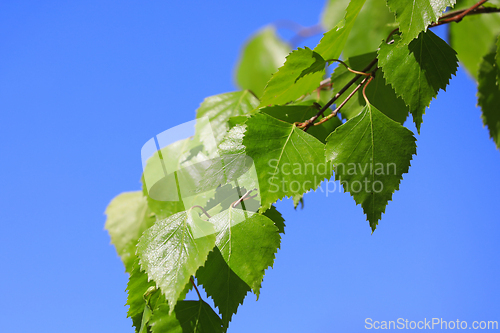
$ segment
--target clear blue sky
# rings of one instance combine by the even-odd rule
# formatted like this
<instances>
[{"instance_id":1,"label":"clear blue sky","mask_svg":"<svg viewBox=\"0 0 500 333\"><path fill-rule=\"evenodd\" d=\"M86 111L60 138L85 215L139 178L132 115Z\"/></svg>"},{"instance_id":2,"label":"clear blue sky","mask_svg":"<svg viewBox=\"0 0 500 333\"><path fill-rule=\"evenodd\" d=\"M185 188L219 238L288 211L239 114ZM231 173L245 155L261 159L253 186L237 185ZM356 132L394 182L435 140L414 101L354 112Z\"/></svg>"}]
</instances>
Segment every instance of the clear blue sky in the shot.
<instances>
[{"instance_id":1,"label":"clear blue sky","mask_svg":"<svg viewBox=\"0 0 500 333\"><path fill-rule=\"evenodd\" d=\"M104 228L104 208L117 193L140 189L141 147L151 137L171 127L193 119L196 107L207 96L234 90L233 69L244 40L261 27L278 19L290 19L304 25L316 24L324 1L137 1L4 1L0 2L0 137L1 161L0 210L1 214L0 253L3 268L0 277L0 316L3 332L134 332L124 306L127 276ZM427 111L418 141L418 154L373 236L360 208L348 194L307 194L304 210L294 211L290 201L277 204L286 219L286 232L273 269L267 272L259 301L249 295L230 326L229 332L363 332L366 318L377 320L420 320L436 317L445 320L500 320L500 225L499 221L500 155L483 127L476 103L474 82L460 69L445 93L441 92ZM310 47L318 39L305 41Z\"/></svg>"}]
</instances>

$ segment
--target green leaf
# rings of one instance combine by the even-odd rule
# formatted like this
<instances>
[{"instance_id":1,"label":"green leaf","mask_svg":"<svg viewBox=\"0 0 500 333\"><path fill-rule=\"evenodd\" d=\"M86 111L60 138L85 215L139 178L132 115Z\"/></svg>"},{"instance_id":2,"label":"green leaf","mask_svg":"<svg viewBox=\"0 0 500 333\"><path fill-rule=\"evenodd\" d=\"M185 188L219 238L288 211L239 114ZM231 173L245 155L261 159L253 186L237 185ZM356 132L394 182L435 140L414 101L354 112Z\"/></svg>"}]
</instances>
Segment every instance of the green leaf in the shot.
<instances>
[{"instance_id":1,"label":"green leaf","mask_svg":"<svg viewBox=\"0 0 500 333\"><path fill-rule=\"evenodd\" d=\"M293 101L304 95L309 93L318 87L325 73L325 61L319 54L307 48L295 50L287 56L285 64L274 74L268 83L262 96L260 106L279 104L284 104L288 102Z\"/></svg>"},{"instance_id":2,"label":"green leaf","mask_svg":"<svg viewBox=\"0 0 500 333\"><path fill-rule=\"evenodd\" d=\"M140 270L140 266L136 263L131 273L127 287L128 294L127 305L129 305L127 316L131 318L136 329L136 331L140 331L142 326L146 325L149 318L144 318L144 313L148 313L156 308L161 304L167 303L161 292L155 288L156 284L153 280L149 281L146 273ZM147 311L146 308L150 308Z\"/></svg>"},{"instance_id":3,"label":"green leaf","mask_svg":"<svg viewBox=\"0 0 500 333\"><path fill-rule=\"evenodd\" d=\"M209 253L215 245L215 237L212 224L201 219L192 211L178 213L159 221L144 233L137 246L137 251L142 269L146 271L149 278L155 280L171 307L175 305L185 286L189 281L190 277L195 274L198 268L204 264Z\"/></svg>"},{"instance_id":4,"label":"green leaf","mask_svg":"<svg viewBox=\"0 0 500 333\"><path fill-rule=\"evenodd\" d=\"M482 62L482 58L490 52L490 48L495 39L500 33L500 15L494 13L482 15L469 15L463 18L463 20L457 24L453 23L449 25L449 40L451 47L456 50L458 58L467 70L470 75L477 81L479 68ZM475 4L478 0L461 1L460 9L469 7ZM473 47L471 47L471 41L473 41Z\"/></svg>"},{"instance_id":5,"label":"green leaf","mask_svg":"<svg viewBox=\"0 0 500 333\"><path fill-rule=\"evenodd\" d=\"M227 264L219 249L216 246L209 255L207 260L204 266L199 268L196 274L197 281L202 285L207 293L214 301L214 303L218 308L222 318L224 328L227 328L232 317L237 311L238 306L243 303L244 298L251 289Z\"/></svg>"},{"instance_id":6,"label":"green leaf","mask_svg":"<svg viewBox=\"0 0 500 333\"><path fill-rule=\"evenodd\" d=\"M498 65L498 51L489 54L484 57L479 69L478 84L478 104L482 110L482 116L483 124L488 127L490 136L496 144L497 148L500 149L500 96L499 77L500 73ZM495 62L495 54L497 58Z\"/></svg>"},{"instance_id":7,"label":"green leaf","mask_svg":"<svg viewBox=\"0 0 500 333\"><path fill-rule=\"evenodd\" d=\"M191 138L181 139L170 144L153 153L147 161L142 178L144 194L148 196L148 205L159 218L165 218L194 205L203 205L212 193L197 193L197 186L211 161L218 156L216 143L211 130L208 118L202 118L182 125L183 128L174 130L172 136L168 133L157 136L164 142L168 142L170 138L180 135L190 135L187 133L183 133L186 129L191 130L191 126L196 127L196 134ZM153 141L153 147L149 147L150 151L156 149L153 138L148 143Z\"/></svg>"},{"instance_id":8,"label":"green leaf","mask_svg":"<svg viewBox=\"0 0 500 333\"><path fill-rule=\"evenodd\" d=\"M346 58L371 52L378 49L381 41L386 39L390 32L396 28L394 15L389 11L385 0L366 0L353 26L346 43L342 51L343 57Z\"/></svg>"},{"instance_id":9,"label":"green leaf","mask_svg":"<svg viewBox=\"0 0 500 333\"><path fill-rule=\"evenodd\" d=\"M149 321L152 333L220 333L224 332L221 319L206 302L201 300L197 301L180 301L175 307L175 312L170 311L168 304L161 305L157 310L153 312L151 319Z\"/></svg>"},{"instance_id":10,"label":"green leaf","mask_svg":"<svg viewBox=\"0 0 500 333\"><path fill-rule=\"evenodd\" d=\"M409 115L409 109L402 98L398 97L391 85L387 84L383 76L383 72L379 72L366 88L366 95L371 104L381 111L387 116L393 120L398 122L403 125ZM361 105L367 105L363 97L362 93L358 93L358 100Z\"/></svg>"},{"instance_id":11,"label":"green leaf","mask_svg":"<svg viewBox=\"0 0 500 333\"><path fill-rule=\"evenodd\" d=\"M309 134L293 125L282 121L263 113L256 113L246 122L247 128L243 141L246 148L246 154L252 157L258 174L262 205L261 210L266 210L276 201L287 196L291 197L302 194L311 189L316 189L322 180L331 176L331 169L326 165L324 157L324 144Z\"/></svg>"},{"instance_id":12,"label":"green leaf","mask_svg":"<svg viewBox=\"0 0 500 333\"><path fill-rule=\"evenodd\" d=\"M370 52L379 48L380 41L385 39L392 30L396 28L394 15L389 10L386 4L385 0L366 0L356 19L348 38L342 51L344 59ZM345 9L349 5L349 0L328 0L324 10L321 21L323 27L327 30L332 29L342 19L345 14Z\"/></svg>"},{"instance_id":13,"label":"green leaf","mask_svg":"<svg viewBox=\"0 0 500 333\"><path fill-rule=\"evenodd\" d=\"M145 230L155 223L156 217L148 208L146 199L140 191L134 192L126 192L119 195L111 201L105 212L107 216L105 227L108 231L111 237L111 241L114 245L125 266L127 272L131 272L133 264L136 258L135 254L137 241Z\"/></svg>"},{"instance_id":14,"label":"green leaf","mask_svg":"<svg viewBox=\"0 0 500 333\"><path fill-rule=\"evenodd\" d=\"M319 112L319 108L315 105L288 105L284 106L275 106L263 108L260 111L273 117L291 124L295 122L303 122L311 118ZM341 122L339 118L335 117L318 126L312 126L308 129L308 133L324 143L325 143L326 137L337 127L341 125ZM318 120L322 119L324 117L320 117Z\"/></svg>"},{"instance_id":15,"label":"green leaf","mask_svg":"<svg viewBox=\"0 0 500 333\"><path fill-rule=\"evenodd\" d=\"M220 142L229 128L228 122L231 117L244 115L248 114L259 105L259 100L248 90L221 94L205 98L205 99L198 109L196 117L198 118L206 116L209 118L213 134L217 142Z\"/></svg>"},{"instance_id":16,"label":"green leaf","mask_svg":"<svg viewBox=\"0 0 500 333\"><path fill-rule=\"evenodd\" d=\"M326 33L324 35L320 42L314 50L327 60L339 58L346 43L358 15L366 0L351 0L346 10L346 13L344 19L338 23L335 27Z\"/></svg>"},{"instance_id":17,"label":"green leaf","mask_svg":"<svg viewBox=\"0 0 500 333\"><path fill-rule=\"evenodd\" d=\"M279 38L274 27L268 26L261 30L250 39L246 44L241 55L236 71L236 79L237 83L241 88L250 90L258 97L262 96L265 87L270 78L284 62L286 57L290 51L290 46Z\"/></svg>"},{"instance_id":18,"label":"green leaf","mask_svg":"<svg viewBox=\"0 0 500 333\"><path fill-rule=\"evenodd\" d=\"M383 42L379 50L379 63L386 81L391 84L397 95L402 97L405 102L409 107L418 131L422 122L422 117L432 98L435 97L440 89L445 89L452 75L456 73L458 65L455 51L444 41L430 31L420 33L418 38L414 40L407 46L400 44L397 36L395 36L395 43L391 45Z\"/></svg>"},{"instance_id":19,"label":"green leaf","mask_svg":"<svg viewBox=\"0 0 500 333\"><path fill-rule=\"evenodd\" d=\"M350 0L327 0L324 8L322 12L320 21L322 26L325 30L330 30L335 27L336 24L341 20L342 20L345 15L345 10L349 4Z\"/></svg>"},{"instance_id":20,"label":"green leaf","mask_svg":"<svg viewBox=\"0 0 500 333\"><path fill-rule=\"evenodd\" d=\"M366 87L366 95L371 104L380 109L390 118L403 124L409 114L409 110L402 99L396 95L394 90L385 80L381 71L375 72L375 76L371 83ZM362 94L362 89L348 101L340 111L342 118L346 119L350 119L358 115L363 109L366 104L365 100ZM349 71L343 66L339 65L335 70L332 76L332 83L335 91L342 89L351 79L355 77L355 74ZM349 67L355 70L362 71L377 56L376 52L372 52L349 58L345 62ZM347 97L361 82L363 78L359 78L343 95L340 100Z\"/></svg>"},{"instance_id":21,"label":"green leaf","mask_svg":"<svg viewBox=\"0 0 500 333\"><path fill-rule=\"evenodd\" d=\"M455 4L456 0L387 0L387 4L392 12L395 14L402 36L401 43L406 45L418 36L423 31L427 31L427 26L434 22L436 22L446 8Z\"/></svg>"},{"instance_id":22,"label":"green leaf","mask_svg":"<svg viewBox=\"0 0 500 333\"><path fill-rule=\"evenodd\" d=\"M263 215L240 209L232 207L210 218L210 220L214 225L217 233L216 244L222 256L231 270L249 286L250 286L258 298L262 280L266 269L274 264L275 254L280 245L280 238L279 231L272 220Z\"/></svg>"},{"instance_id":23,"label":"green leaf","mask_svg":"<svg viewBox=\"0 0 500 333\"><path fill-rule=\"evenodd\" d=\"M136 327L136 331L139 331L142 325L143 314L146 303L143 297L147 290L152 287L155 288L155 281L148 281L147 275L141 271L139 265L136 265L131 273L127 287L128 294L127 305L129 305L129 309L126 316L131 318L135 327Z\"/></svg>"},{"instance_id":24,"label":"green leaf","mask_svg":"<svg viewBox=\"0 0 500 333\"><path fill-rule=\"evenodd\" d=\"M222 142L218 146L219 150L219 154L223 156L226 155L230 155L245 154L245 147L243 144L243 139L246 128L246 125L237 125L230 129L228 133Z\"/></svg>"},{"instance_id":25,"label":"green leaf","mask_svg":"<svg viewBox=\"0 0 500 333\"><path fill-rule=\"evenodd\" d=\"M373 231L374 231L388 202L392 197L393 192L398 189L403 173L408 172L412 155L416 153L415 139L412 132L388 117L371 105L367 105L359 115L348 121L328 137L325 151L327 160L331 160L335 167L335 178L343 185L344 191L350 192L358 205L360 203Z\"/></svg>"}]
</instances>

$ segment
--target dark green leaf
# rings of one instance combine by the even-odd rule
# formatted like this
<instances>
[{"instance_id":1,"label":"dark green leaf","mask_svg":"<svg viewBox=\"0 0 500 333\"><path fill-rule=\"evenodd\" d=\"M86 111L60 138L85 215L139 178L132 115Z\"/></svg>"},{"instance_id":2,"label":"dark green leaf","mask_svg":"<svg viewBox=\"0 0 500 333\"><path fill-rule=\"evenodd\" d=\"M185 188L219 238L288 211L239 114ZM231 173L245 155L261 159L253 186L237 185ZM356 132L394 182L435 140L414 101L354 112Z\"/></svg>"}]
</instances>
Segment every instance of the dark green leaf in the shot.
<instances>
[{"instance_id":1,"label":"dark green leaf","mask_svg":"<svg viewBox=\"0 0 500 333\"><path fill-rule=\"evenodd\" d=\"M227 264L235 274L251 287L254 292L258 297L263 277L266 269L273 264L276 252L280 245L280 238L278 230L273 221L263 215L236 208L230 208L210 218L210 222L214 224L217 233L216 244Z\"/></svg>"},{"instance_id":2,"label":"dark green leaf","mask_svg":"<svg viewBox=\"0 0 500 333\"><path fill-rule=\"evenodd\" d=\"M409 110L402 99L397 96L393 88L385 82L382 72L378 69L373 80L366 88L366 95L371 104L380 109L390 118L403 124L408 116ZM345 119L350 119L358 115L363 109L366 104L361 91L358 91L357 96L353 96L344 106L340 111L341 116ZM338 91L352 79L355 75L340 64L335 70L332 76L332 83L334 87L334 91ZM349 58L345 62L350 68L361 71L377 56L376 52L373 52ZM363 78L360 78L343 94L340 100L347 97L355 88L360 83Z\"/></svg>"},{"instance_id":3,"label":"dark green leaf","mask_svg":"<svg viewBox=\"0 0 500 333\"><path fill-rule=\"evenodd\" d=\"M485 126L487 126L491 137L496 144L497 148L500 148L500 96L499 77L500 73L498 65L498 52L492 52L484 57L479 69L478 84L478 104L482 110L482 119ZM495 55L497 55L497 61L495 61Z\"/></svg>"},{"instance_id":4,"label":"dark green leaf","mask_svg":"<svg viewBox=\"0 0 500 333\"><path fill-rule=\"evenodd\" d=\"M204 266L199 268L196 274L197 280L204 288L208 295L214 300L214 304L218 307L225 328L227 328L232 317L237 311L238 306L243 303L244 298L251 289L240 277L233 272L226 262L219 249L216 246L209 255L207 260Z\"/></svg>"},{"instance_id":5,"label":"dark green leaf","mask_svg":"<svg viewBox=\"0 0 500 333\"><path fill-rule=\"evenodd\" d=\"M406 105L402 98L398 97L391 85L387 84L383 76L383 73L379 70L375 77L366 88L366 95L371 104L381 111L390 118L402 124L406 121L409 113L409 109ZM358 102L363 105L366 105L365 101L362 94L358 92Z\"/></svg>"},{"instance_id":6,"label":"dark green leaf","mask_svg":"<svg viewBox=\"0 0 500 333\"><path fill-rule=\"evenodd\" d=\"M249 40L245 46L240 59L236 72L236 79L237 83L241 88L251 90L257 96L262 96L265 86L271 77L284 62L286 57L290 51L290 46L279 38L276 33L275 28L270 26L265 28L260 31Z\"/></svg>"},{"instance_id":7,"label":"dark green leaf","mask_svg":"<svg viewBox=\"0 0 500 333\"><path fill-rule=\"evenodd\" d=\"M400 44L398 36L395 36L395 43L390 45L383 42L379 50L379 63L386 81L391 84L398 96L401 96L405 102L409 107L418 131L422 122L422 116L429 105L433 97L435 97L440 89L445 89L452 75L456 73L458 65L455 51L444 41L430 31L420 33L418 38L414 40L407 46Z\"/></svg>"},{"instance_id":8,"label":"dark green leaf","mask_svg":"<svg viewBox=\"0 0 500 333\"><path fill-rule=\"evenodd\" d=\"M284 228L285 230L285 221L280 212L273 206L270 207L270 208L263 213L263 215L267 217L273 221L279 232L280 233L284 234L285 233Z\"/></svg>"},{"instance_id":9,"label":"dark green leaf","mask_svg":"<svg viewBox=\"0 0 500 333\"><path fill-rule=\"evenodd\" d=\"M331 160L335 167L335 177L342 185L345 192L350 192L357 204L361 204L373 231L374 231L388 202L392 197L393 192L398 189L403 173L408 172L412 155L416 153L416 144L412 132L386 116L381 112L371 105L367 105L359 115L348 121L328 137L326 148L326 160Z\"/></svg>"}]
</instances>

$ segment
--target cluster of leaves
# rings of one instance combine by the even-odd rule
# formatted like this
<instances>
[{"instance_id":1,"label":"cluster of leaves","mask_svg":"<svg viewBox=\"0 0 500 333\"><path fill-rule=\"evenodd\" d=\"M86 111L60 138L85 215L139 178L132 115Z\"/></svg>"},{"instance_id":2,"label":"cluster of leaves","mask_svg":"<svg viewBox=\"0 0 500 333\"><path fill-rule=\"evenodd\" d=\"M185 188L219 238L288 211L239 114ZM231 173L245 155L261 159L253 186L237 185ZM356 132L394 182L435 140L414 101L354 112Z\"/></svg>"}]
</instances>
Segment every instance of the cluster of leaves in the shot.
<instances>
[{"instance_id":1,"label":"cluster of leaves","mask_svg":"<svg viewBox=\"0 0 500 333\"><path fill-rule=\"evenodd\" d=\"M416 153L416 138L404 124L409 114L419 132L425 111L439 90L446 88L460 61L478 83L478 102L483 111L483 120L496 144L500 147L500 53L500 15L496 6L485 1L425 0L330 0L322 16L322 25L328 30L314 50L306 47L294 50L277 36L274 28L267 27L259 32L246 44L237 69L237 83L243 90L206 98L197 111L197 118L208 117L216 144L207 145L199 125L194 138L183 140L162 148L155 155L175 171L188 161L202 161L214 156L222 157L222 162L203 164L164 182L160 191L186 196L178 184L178 178L189 177L196 173L202 188L189 200L163 201L149 192L145 185L142 191L119 194L108 206L106 227L130 277L128 285L128 314L138 332L225 332L238 308L250 290L258 297L265 270L273 264L285 226L283 218L272 204L288 196L297 206L306 192L317 190L321 182L334 176L362 208L373 232ZM427 28L450 22L450 45ZM251 158L256 175L235 185L235 180L249 169L240 170L247 156ZM251 204L242 192L232 198L233 188L259 188L258 198ZM201 285L216 306L218 314L202 298L198 289ZM344 61L328 76L328 67L342 56ZM195 287L199 300L185 300L186 294ZM447 9L454 6L453 12L442 15ZM155 169L150 162L145 168Z\"/></svg>"}]
</instances>

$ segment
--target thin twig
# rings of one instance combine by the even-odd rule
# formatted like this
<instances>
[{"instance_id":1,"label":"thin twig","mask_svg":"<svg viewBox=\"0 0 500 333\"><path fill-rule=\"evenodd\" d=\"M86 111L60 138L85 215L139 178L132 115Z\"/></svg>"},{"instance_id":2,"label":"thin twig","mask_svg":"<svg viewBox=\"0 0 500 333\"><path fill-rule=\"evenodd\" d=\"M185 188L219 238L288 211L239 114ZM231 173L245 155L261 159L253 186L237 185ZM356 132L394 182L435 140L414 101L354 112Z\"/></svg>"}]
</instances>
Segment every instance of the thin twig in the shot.
<instances>
[{"instance_id":1,"label":"thin twig","mask_svg":"<svg viewBox=\"0 0 500 333\"><path fill-rule=\"evenodd\" d=\"M191 275L190 280L196 291L198 295L200 302L202 299L201 295L194 281L192 276Z\"/></svg>"},{"instance_id":2,"label":"thin twig","mask_svg":"<svg viewBox=\"0 0 500 333\"><path fill-rule=\"evenodd\" d=\"M470 13L475 12L481 6L489 0L481 0L469 8L460 12L453 16L449 17L451 14L446 15L443 20L443 17L439 19L436 23L430 25L430 27L432 27L452 22L460 22L463 18L464 17Z\"/></svg>"},{"instance_id":3,"label":"thin twig","mask_svg":"<svg viewBox=\"0 0 500 333\"><path fill-rule=\"evenodd\" d=\"M448 13L439 18L438 22L430 25L429 27L432 27L453 22L460 22L465 16L469 15L500 12L500 9L491 7L480 7L489 0L480 0L480 1L467 9ZM314 124L317 119L344 93L363 75L359 73L350 81L331 99L323 107L316 115L303 123L298 124L298 127L301 127L305 131ZM377 63L378 59L376 57L362 72L366 72L370 70L371 67ZM390 39L394 33L398 32L400 28L396 28L388 35L386 42L391 43ZM352 97L353 93L351 93L340 106L341 107ZM341 108L337 108L331 113L333 114L337 112ZM327 120L323 119L317 123L320 124ZM330 119L333 115L328 115L326 118ZM346 64L340 61L339 62L348 68ZM366 85L363 91L365 91ZM365 99L366 95L364 95Z\"/></svg>"},{"instance_id":4,"label":"thin twig","mask_svg":"<svg viewBox=\"0 0 500 333\"><path fill-rule=\"evenodd\" d=\"M433 23L428 27L434 27L445 24L453 22L460 22L463 18L463 17L472 15L481 14L492 13L496 13L500 12L500 8L490 7L480 7L489 0L482 0L477 3L469 8L450 12L443 15L438 19L438 22ZM385 42L389 42L393 34L399 31L399 28L396 28L390 33Z\"/></svg>"},{"instance_id":5,"label":"thin twig","mask_svg":"<svg viewBox=\"0 0 500 333\"><path fill-rule=\"evenodd\" d=\"M349 67L346 63L339 59L328 59L330 60L326 60L326 62L338 62L344 66L347 70L355 74L359 74L364 76L368 76L371 74L363 72L354 70Z\"/></svg>"},{"instance_id":6,"label":"thin twig","mask_svg":"<svg viewBox=\"0 0 500 333\"><path fill-rule=\"evenodd\" d=\"M359 74L358 74L350 81L331 99L330 99L316 115L312 117L304 123L304 125L303 130L306 131L317 119L320 116L346 91L363 75ZM368 71L377 63L378 59L376 58L370 62L370 63L361 71L366 73Z\"/></svg>"},{"instance_id":7,"label":"thin twig","mask_svg":"<svg viewBox=\"0 0 500 333\"><path fill-rule=\"evenodd\" d=\"M369 77L365 77L360 83L345 99L332 113L326 116L319 121L313 124L313 126L317 126L329 120L337 115L337 114L342 108L358 90L361 88L368 78Z\"/></svg>"}]
</instances>

